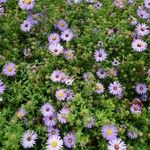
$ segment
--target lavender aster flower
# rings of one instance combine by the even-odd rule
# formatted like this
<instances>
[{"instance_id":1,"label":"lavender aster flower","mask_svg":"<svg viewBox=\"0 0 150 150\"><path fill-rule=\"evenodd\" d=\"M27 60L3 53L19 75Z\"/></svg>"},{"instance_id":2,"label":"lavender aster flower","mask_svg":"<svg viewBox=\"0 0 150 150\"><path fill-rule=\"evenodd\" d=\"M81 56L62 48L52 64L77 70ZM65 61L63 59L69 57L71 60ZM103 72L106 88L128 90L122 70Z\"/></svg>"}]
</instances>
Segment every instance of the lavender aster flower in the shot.
<instances>
[{"instance_id":1,"label":"lavender aster flower","mask_svg":"<svg viewBox=\"0 0 150 150\"><path fill-rule=\"evenodd\" d=\"M107 73L106 72L103 68L99 68L96 73L97 77L100 79L105 79L107 77Z\"/></svg>"},{"instance_id":2,"label":"lavender aster flower","mask_svg":"<svg viewBox=\"0 0 150 150\"><path fill-rule=\"evenodd\" d=\"M107 53L102 49L98 49L100 50L96 50L94 53L94 57L97 62L102 62L106 59L107 55Z\"/></svg>"},{"instance_id":3,"label":"lavender aster flower","mask_svg":"<svg viewBox=\"0 0 150 150\"><path fill-rule=\"evenodd\" d=\"M63 46L62 46L59 44L50 44L49 47L49 51L52 55L57 56L61 54L62 52L63 54Z\"/></svg>"},{"instance_id":4,"label":"lavender aster flower","mask_svg":"<svg viewBox=\"0 0 150 150\"><path fill-rule=\"evenodd\" d=\"M16 73L16 65L14 63L10 62L10 63L5 64L3 67L2 73L7 76L10 77L15 75Z\"/></svg>"},{"instance_id":5,"label":"lavender aster flower","mask_svg":"<svg viewBox=\"0 0 150 150\"><path fill-rule=\"evenodd\" d=\"M126 145L124 141L123 142L120 138L116 138L114 139L110 141L109 140L108 146L108 150L126 150Z\"/></svg>"},{"instance_id":6,"label":"lavender aster flower","mask_svg":"<svg viewBox=\"0 0 150 150\"><path fill-rule=\"evenodd\" d=\"M118 8L123 8L124 6L125 1L123 0L114 0L114 5Z\"/></svg>"},{"instance_id":7,"label":"lavender aster flower","mask_svg":"<svg viewBox=\"0 0 150 150\"><path fill-rule=\"evenodd\" d=\"M109 84L108 89L111 94L116 95L120 95L122 92L122 85L118 82L114 81L114 82Z\"/></svg>"},{"instance_id":8,"label":"lavender aster flower","mask_svg":"<svg viewBox=\"0 0 150 150\"><path fill-rule=\"evenodd\" d=\"M73 32L69 29L66 30L61 33L61 38L63 41L67 41L67 42L71 41L74 36Z\"/></svg>"},{"instance_id":9,"label":"lavender aster flower","mask_svg":"<svg viewBox=\"0 0 150 150\"><path fill-rule=\"evenodd\" d=\"M57 115L57 117L59 121L59 122L64 124L67 123L67 119L70 111L69 110L68 108L62 108Z\"/></svg>"},{"instance_id":10,"label":"lavender aster flower","mask_svg":"<svg viewBox=\"0 0 150 150\"><path fill-rule=\"evenodd\" d=\"M113 66L118 66L120 64L119 61L118 62L115 58L112 63Z\"/></svg>"},{"instance_id":11,"label":"lavender aster flower","mask_svg":"<svg viewBox=\"0 0 150 150\"><path fill-rule=\"evenodd\" d=\"M50 44L58 44L60 41L60 37L58 33L53 33L49 35L48 40Z\"/></svg>"},{"instance_id":12,"label":"lavender aster flower","mask_svg":"<svg viewBox=\"0 0 150 150\"><path fill-rule=\"evenodd\" d=\"M135 29L138 35L141 36L145 36L149 34L150 32L147 25L144 23L140 24L139 23L136 27L136 29Z\"/></svg>"},{"instance_id":13,"label":"lavender aster flower","mask_svg":"<svg viewBox=\"0 0 150 150\"><path fill-rule=\"evenodd\" d=\"M1 79L0 80L0 94L3 94L6 89L6 87Z\"/></svg>"},{"instance_id":14,"label":"lavender aster flower","mask_svg":"<svg viewBox=\"0 0 150 150\"><path fill-rule=\"evenodd\" d=\"M143 9L139 8L137 11L137 15L142 19L146 19L150 18L150 14L148 13Z\"/></svg>"},{"instance_id":15,"label":"lavender aster flower","mask_svg":"<svg viewBox=\"0 0 150 150\"><path fill-rule=\"evenodd\" d=\"M56 26L60 31L64 31L67 30L68 26L68 24L66 23L67 22L62 19L58 21L56 25Z\"/></svg>"},{"instance_id":16,"label":"lavender aster flower","mask_svg":"<svg viewBox=\"0 0 150 150\"><path fill-rule=\"evenodd\" d=\"M27 113L25 109L21 108L19 108L16 113L17 118L22 119L26 114Z\"/></svg>"},{"instance_id":17,"label":"lavender aster flower","mask_svg":"<svg viewBox=\"0 0 150 150\"><path fill-rule=\"evenodd\" d=\"M100 94L104 93L105 88L104 87L101 83L96 83L96 93Z\"/></svg>"},{"instance_id":18,"label":"lavender aster flower","mask_svg":"<svg viewBox=\"0 0 150 150\"><path fill-rule=\"evenodd\" d=\"M136 139L138 137L137 133L132 131L128 131L127 134L127 136L131 139Z\"/></svg>"},{"instance_id":19,"label":"lavender aster flower","mask_svg":"<svg viewBox=\"0 0 150 150\"><path fill-rule=\"evenodd\" d=\"M54 114L54 110L53 106L48 103L45 103L41 108L40 110L43 116L52 116Z\"/></svg>"},{"instance_id":20,"label":"lavender aster flower","mask_svg":"<svg viewBox=\"0 0 150 150\"><path fill-rule=\"evenodd\" d=\"M19 7L23 10L30 10L34 7L35 1L36 0L19 0L19 4L18 2Z\"/></svg>"},{"instance_id":21,"label":"lavender aster flower","mask_svg":"<svg viewBox=\"0 0 150 150\"><path fill-rule=\"evenodd\" d=\"M22 145L25 149L30 148L31 148L35 145L37 137L37 133L31 130L28 130L24 132L21 139L21 143Z\"/></svg>"},{"instance_id":22,"label":"lavender aster flower","mask_svg":"<svg viewBox=\"0 0 150 150\"><path fill-rule=\"evenodd\" d=\"M54 82L61 82L62 78L62 72L58 70L54 70L56 71L53 71L50 77L50 79Z\"/></svg>"},{"instance_id":23,"label":"lavender aster flower","mask_svg":"<svg viewBox=\"0 0 150 150\"><path fill-rule=\"evenodd\" d=\"M146 94L148 89L146 84L145 84L140 83L136 85L135 89L138 94Z\"/></svg>"},{"instance_id":24,"label":"lavender aster flower","mask_svg":"<svg viewBox=\"0 0 150 150\"><path fill-rule=\"evenodd\" d=\"M63 89L59 89L61 90L56 91L55 96L57 100L64 101L66 98L66 91Z\"/></svg>"},{"instance_id":25,"label":"lavender aster flower","mask_svg":"<svg viewBox=\"0 0 150 150\"><path fill-rule=\"evenodd\" d=\"M70 60L74 58L74 53L76 53L72 50L68 49L64 51L64 55L65 59Z\"/></svg>"},{"instance_id":26,"label":"lavender aster flower","mask_svg":"<svg viewBox=\"0 0 150 150\"><path fill-rule=\"evenodd\" d=\"M6 0L0 0L0 3L6 3L8 1Z\"/></svg>"},{"instance_id":27,"label":"lavender aster flower","mask_svg":"<svg viewBox=\"0 0 150 150\"><path fill-rule=\"evenodd\" d=\"M61 150L63 147L63 141L59 136L55 135L53 136L48 139L46 145L47 143L46 150Z\"/></svg>"},{"instance_id":28,"label":"lavender aster flower","mask_svg":"<svg viewBox=\"0 0 150 150\"><path fill-rule=\"evenodd\" d=\"M89 121L86 126L86 128L90 129L91 128L94 126L95 119L91 116Z\"/></svg>"},{"instance_id":29,"label":"lavender aster flower","mask_svg":"<svg viewBox=\"0 0 150 150\"><path fill-rule=\"evenodd\" d=\"M101 133L103 137L104 138L110 141L110 140L114 140L117 136L118 135L118 131L116 127L112 125L104 125L101 130Z\"/></svg>"},{"instance_id":30,"label":"lavender aster flower","mask_svg":"<svg viewBox=\"0 0 150 150\"><path fill-rule=\"evenodd\" d=\"M52 127L56 125L56 123L54 119L54 116L44 116L43 119L44 124L49 127Z\"/></svg>"},{"instance_id":31,"label":"lavender aster flower","mask_svg":"<svg viewBox=\"0 0 150 150\"><path fill-rule=\"evenodd\" d=\"M132 104L130 107L130 109L131 113L136 114L141 113L141 109L142 109L140 105L136 104Z\"/></svg>"},{"instance_id":32,"label":"lavender aster flower","mask_svg":"<svg viewBox=\"0 0 150 150\"><path fill-rule=\"evenodd\" d=\"M75 146L76 140L76 139L73 133L69 133L65 135L63 141L64 141L64 145L68 148L73 148Z\"/></svg>"},{"instance_id":33,"label":"lavender aster flower","mask_svg":"<svg viewBox=\"0 0 150 150\"><path fill-rule=\"evenodd\" d=\"M29 57L31 53L30 54L31 50L30 48L25 48L23 51L23 53L25 57Z\"/></svg>"},{"instance_id":34,"label":"lavender aster flower","mask_svg":"<svg viewBox=\"0 0 150 150\"><path fill-rule=\"evenodd\" d=\"M144 4L147 9L150 9L150 0L144 0Z\"/></svg>"},{"instance_id":35,"label":"lavender aster flower","mask_svg":"<svg viewBox=\"0 0 150 150\"><path fill-rule=\"evenodd\" d=\"M21 25L21 27L20 27L23 32L29 32L30 31L32 27L32 23L28 20L24 20L24 21Z\"/></svg>"},{"instance_id":36,"label":"lavender aster flower","mask_svg":"<svg viewBox=\"0 0 150 150\"><path fill-rule=\"evenodd\" d=\"M66 89L66 100L68 101L73 99L74 95L73 91L68 89L67 91Z\"/></svg>"},{"instance_id":37,"label":"lavender aster flower","mask_svg":"<svg viewBox=\"0 0 150 150\"><path fill-rule=\"evenodd\" d=\"M50 127L48 129L48 137L51 137L55 135L59 136L60 132L60 130L58 128Z\"/></svg>"},{"instance_id":38,"label":"lavender aster flower","mask_svg":"<svg viewBox=\"0 0 150 150\"><path fill-rule=\"evenodd\" d=\"M132 47L134 51L141 52L146 50L147 48L147 43L140 39L137 39L132 42Z\"/></svg>"}]
</instances>

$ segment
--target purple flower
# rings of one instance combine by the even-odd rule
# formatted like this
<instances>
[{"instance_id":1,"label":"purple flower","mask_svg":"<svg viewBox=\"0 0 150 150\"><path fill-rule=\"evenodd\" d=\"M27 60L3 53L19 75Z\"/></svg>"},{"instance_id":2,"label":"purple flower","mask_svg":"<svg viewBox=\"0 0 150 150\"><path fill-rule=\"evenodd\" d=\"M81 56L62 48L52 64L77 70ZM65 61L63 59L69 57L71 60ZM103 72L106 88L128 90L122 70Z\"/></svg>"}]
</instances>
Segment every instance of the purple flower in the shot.
<instances>
[{"instance_id":1,"label":"purple flower","mask_svg":"<svg viewBox=\"0 0 150 150\"><path fill-rule=\"evenodd\" d=\"M108 146L108 150L126 150L127 149L126 146L125 142L123 141L119 138L116 138L114 139L110 141L109 140Z\"/></svg>"},{"instance_id":2,"label":"purple flower","mask_svg":"<svg viewBox=\"0 0 150 150\"><path fill-rule=\"evenodd\" d=\"M147 9L150 9L150 0L144 0L144 4Z\"/></svg>"},{"instance_id":3,"label":"purple flower","mask_svg":"<svg viewBox=\"0 0 150 150\"><path fill-rule=\"evenodd\" d=\"M145 36L149 34L150 32L150 30L149 30L147 25L144 23L140 24L139 23L136 27L136 29L135 29L138 35L141 36Z\"/></svg>"},{"instance_id":4,"label":"purple flower","mask_svg":"<svg viewBox=\"0 0 150 150\"><path fill-rule=\"evenodd\" d=\"M94 53L94 57L97 62L102 62L106 59L107 55L107 53L102 49L98 50L97 49Z\"/></svg>"},{"instance_id":5,"label":"purple flower","mask_svg":"<svg viewBox=\"0 0 150 150\"><path fill-rule=\"evenodd\" d=\"M4 3L8 0L0 0L0 3Z\"/></svg>"},{"instance_id":6,"label":"purple flower","mask_svg":"<svg viewBox=\"0 0 150 150\"><path fill-rule=\"evenodd\" d=\"M50 77L50 79L54 82L61 82L62 78L62 72L58 70L54 71L53 71Z\"/></svg>"},{"instance_id":7,"label":"purple flower","mask_svg":"<svg viewBox=\"0 0 150 150\"><path fill-rule=\"evenodd\" d=\"M60 132L60 130L56 128L52 127L49 127L48 130L48 137L54 136L55 135L59 136Z\"/></svg>"},{"instance_id":8,"label":"purple flower","mask_svg":"<svg viewBox=\"0 0 150 150\"><path fill-rule=\"evenodd\" d=\"M118 66L120 64L119 61L118 62L115 58L112 63L113 66Z\"/></svg>"},{"instance_id":9,"label":"purple flower","mask_svg":"<svg viewBox=\"0 0 150 150\"><path fill-rule=\"evenodd\" d=\"M31 148L35 145L37 137L37 133L32 130L28 130L24 132L21 139L21 143L22 145L25 149L30 148Z\"/></svg>"},{"instance_id":10,"label":"purple flower","mask_svg":"<svg viewBox=\"0 0 150 150\"><path fill-rule=\"evenodd\" d=\"M19 108L16 113L17 118L22 119L26 114L27 113L25 109L21 108Z\"/></svg>"},{"instance_id":11,"label":"purple flower","mask_svg":"<svg viewBox=\"0 0 150 150\"><path fill-rule=\"evenodd\" d=\"M132 47L134 51L139 52L145 51L147 48L147 43L140 39L137 39L132 42Z\"/></svg>"},{"instance_id":12,"label":"purple flower","mask_svg":"<svg viewBox=\"0 0 150 150\"><path fill-rule=\"evenodd\" d=\"M29 32L30 31L32 27L32 23L28 20L24 20L24 21L21 25L21 30L24 32Z\"/></svg>"},{"instance_id":13,"label":"purple flower","mask_svg":"<svg viewBox=\"0 0 150 150\"><path fill-rule=\"evenodd\" d=\"M62 46L59 44L50 44L48 50L49 48L49 51L52 55L57 56L63 53L63 46Z\"/></svg>"},{"instance_id":14,"label":"purple flower","mask_svg":"<svg viewBox=\"0 0 150 150\"><path fill-rule=\"evenodd\" d=\"M54 114L54 110L53 106L48 103L45 103L41 108L40 110L43 116L52 116Z\"/></svg>"},{"instance_id":15,"label":"purple flower","mask_svg":"<svg viewBox=\"0 0 150 150\"><path fill-rule=\"evenodd\" d=\"M71 41L74 36L73 32L69 29L66 30L61 33L61 38L63 41L67 41L67 42Z\"/></svg>"},{"instance_id":16,"label":"purple flower","mask_svg":"<svg viewBox=\"0 0 150 150\"><path fill-rule=\"evenodd\" d=\"M99 68L96 73L97 77L100 79L105 79L107 77L107 73L106 72L103 68Z\"/></svg>"},{"instance_id":17,"label":"purple flower","mask_svg":"<svg viewBox=\"0 0 150 150\"><path fill-rule=\"evenodd\" d=\"M68 89L67 91L66 89L66 100L68 101L73 99L74 98L74 94L73 91Z\"/></svg>"},{"instance_id":18,"label":"purple flower","mask_svg":"<svg viewBox=\"0 0 150 150\"><path fill-rule=\"evenodd\" d=\"M57 115L57 117L59 121L59 122L64 124L67 123L68 116L70 111L69 110L68 108L62 108Z\"/></svg>"},{"instance_id":19,"label":"purple flower","mask_svg":"<svg viewBox=\"0 0 150 150\"><path fill-rule=\"evenodd\" d=\"M130 107L130 109L131 113L136 114L141 113L142 108L141 107L139 104L132 104Z\"/></svg>"},{"instance_id":20,"label":"purple flower","mask_svg":"<svg viewBox=\"0 0 150 150\"><path fill-rule=\"evenodd\" d=\"M10 63L5 64L3 67L2 73L7 76L10 77L15 75L16 73L16 65L14 63L10 62Z\"/></svg>"},{"instance_id":21,"label":"purple flower","mask_svg":"<svg viewBox=\"0 0 150 150\"><path fill-rule=\"evenodd\" d=\"M89 121L86 126L86 128L90 129L91 128L94 126L95 119L91 116Z\"/></svg>"},{"instance_id":22,"label":"purple flower","mask_svg":"<svg viewBox=\"0 0 150 150\"><path fill-rule=\"evenodd\" d=\"M137 11L137 15L142 19L146 19L150 18L150 14L146 12L143 8L139 8Z\"/></svg>"},{"instance_id":23,"label":"purple flower","mask_svg":"<svg viewBox=\"0 0 150 150\"><path fill-rule=\"evenodd\" d=\"M19 4L18 2L19 7L23 10L30 10L34 7L35 1L36 0L19 0Z\"/></svg>"},{"instance_id":24,"label":"purple flower","mask_svg":"<svg viewBox=\"0 0 150 150\"><path fill-rule=\"evenodd\" d=\"M72 50L68 49L64 51L64 55L65 59L70 60L74 58L74 53L76 53Z\"/></svg>"},{"instance_id":25,"label":"purple flower","mask_svg":"<svg viewBox=\"0 0 150 150\"><path fill-rule=\"evenodd\" d=\"M118 95L122 94L122 85L118 82L114 81L114 82L109 84L108 88L109 92L113 95Z\"/></svg>"},{"instance_id":26,"label":"purple flower","mask_svg":"<svg viewBox=\"0 0 150 150\"><path fill-rule=\"evenodd\" d=\"M61 89L57 91L56 90L55 96L57 100L64 101L65 100L67 95L66 94L66 90L65 89Z\"/></svg>"},{"instance_id":27,"label":"purple flower","mask_svg":"<svg viewBox=\"0 0 150 150\"><path fill-rule=\"evenodd\" d=\"M69 133L65 135L63 139L64 143L64 145L68 148L73 148L75 146L76 140L76 139L73 133Z\"/></svg>"},{"instance_id":28,"label":"purple flower","mask_svg":"<svg viewBox=\"0 0 150 150\"><path fill-rule=\"evenodd\" d=\"M46 145L48 146L46 146L46 150L61 150L63 147L63 141L59 136L55 135L50 137L49 136L49 140L48 138Z\"/></svg>"},{"instance_id":29,"label":"purple flower","mask_svg":"<svg viewBox=\"0 0 150 150\"><path fill-rule=\"evenodd\" d=\"M44 124L49 127L52 127L56 125L56 123L54 119L54 116L44 116L43 119Z\"/></svg>"},{"instance_id":30,"label":"purple flower","mask_svg":"<svg viewBox=\"0 0 150 150\"><path fill-rule=\"evenodd\" d=\"M103 137L104 138L110 141L110 140L114 140L117 136L118 135L118 131L116 127L113 125L104 125L103 127L102 125L101 132L101 133Z\"/></svg>"},{"instance_id":31,"label":"purple flower","mask_svg":"<svg viewBox=\"0 0 150 150\"><path fill-rule=\"evenodd\" d=\"M23 51L23 53L25 57L29 57L31 53L30 54L31 50L30 48L25 48Z\"/></svg>"},{"instance_id":32,"label":"purple flower","mask_svg":"<svg viewBox=\"0 0 150 150\"><path fill-rule=\"evenodd\" d=\"M140 83L136 85L135 89L138 94L146 94L148 89L146 84L145 84Z\"/></svg>"},{"instance_id":33,"label":"purple flower","mask_svg":"<svg viewBox=\"0 0 150 150\"><path fill-rule=\"evenodd\" d=\"M93 8L100 9L101 8L103 4L100 2L96 2L93 6L95 7Z\"/></svg>"},{"instance_id":34,"label":"purple flower","mask_svg":"<svg viewBox=\"0 0 150 150\"><path fill-rule=\"evenodd\" d=\"M138 137L137 133L132 131L128 131L127 134L128 138L132 139L136 139Z\"/></svg>"},{"instance_id":35,"label":"purple flower","mask_svg":"<svg viewBox=\"0 0 150 150\"><path fill-rule=\"evenodd\" d=\"M68 24L66 23L67 22L62 19L58 21L56 25L56 26L60 31L64 31L67 30L68 26Z\"/></svg>"},{"instance_id":36,"label":"purple flower","mask_svg":"<svg viewBox=\"0 0 150 150\"><path fill-rule=\"evenodd\" d=\"M50 44L58 44L60 41L60 37L58 33L53 33L49 35L48 40Z\"/></svg>"},{"instance_id":37,"label":"purple flower","mask_svg":"<svg viewBox=\"0 0 150 150\"><path fill-rule=\"evenodd\" d=\"M123 0L114 0L114 5L118 8L123 8L124 6L125 1Z\"/></svg>"},{"instance_id":38,"label":"purple flower","mask_svg":"<svg viewBox=\"0 0 150 150\"><path fill-rule=\"evenodd\" d=\"M1 79L0 80L0 94L3 94L6 89L6 87Z\"/></svg>"},{"instance_id":39,"label":"purple flower","mask_svg":"<svg viewBox=\"0 0 150 150\"><path fill-rule=\"evenodd\" d=\"M103 84L99 83L96 83L96 93L100 94L104 93L105 88L104 88Z\"/></svg>"}]
</instances>

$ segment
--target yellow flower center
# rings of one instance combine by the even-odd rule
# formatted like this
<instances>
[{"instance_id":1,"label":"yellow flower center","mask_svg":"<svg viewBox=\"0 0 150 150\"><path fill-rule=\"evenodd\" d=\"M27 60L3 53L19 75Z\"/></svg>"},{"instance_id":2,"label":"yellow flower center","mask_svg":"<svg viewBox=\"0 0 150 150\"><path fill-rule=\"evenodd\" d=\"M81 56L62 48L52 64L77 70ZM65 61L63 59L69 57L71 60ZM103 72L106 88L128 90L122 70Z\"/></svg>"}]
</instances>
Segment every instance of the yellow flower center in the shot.
<instances>
[{"instance_id":1,"label":"yellow flower center","mask_svg":"<svg viewBox=\"0 0 150 150\"><path fill-rule=\"evenodd\" d=\"M64 23L60 23L60 26L63 27L66 25Z\"/></svg>"},{"instance_id":2,"label":"yellow flower center","mask_svg":"<svg viewBox=\"0 0 150 150\"><path fill-rule=\"evenodd\" d=\"M71 56L71 52L67 52L66 54L69 58Z\"/></svg>"},{"instance_id":3,"label":"yellow flower center","mask_svg":"<svg viewBox=\"0 0 150 150\"><path fill-rule=\"evenodd\" d=\"M109 129L106 131L107 135L112 135L112 131L113 130Z\"/></svg>"},{"instance_id":4,"label":"yellow flower center","mask_svg":"<svg viewBox=\"0 0 150 150\"><path fill-rule=\"evenodd\" d=\"M52 148L56 148L58 144L56 143L58 142L54 141L51 143Z\"/></svg>"},{"instance_id":5,"label":"yellow flower center","mask_svg":"<svg viewBox=\"0 0 150 150\"><path fill-rule=\"evenodd\" d=\"M52 40L56 40L56 36L54 36L53 35Z\"/></svg>"},{"instance_id":6,"label":"yellow flower center","mask_svg":"<svg viewBox=\"0 0 150 150\"><path fill-rule=\"evenodd\" d=\"M12 72L12 70L13 70L11 66L8 66L7 69L8 72Z\"/></svg>"},{"instance_id":7,"label":"yellow flower center","mask_svg":"<svg viewBox=\"0 0 150 150\"><path fill-rule=\"evenodd\" d=\"M99 90L101 90L103 88L102 85L96 85L96 89Z\"/></svg>"},{"instance_id":8,"label":"yellow flower center","mask_svg":"<svg viewBox=\"0 0 150 150\"><path fill-rule=\"evenodd\" d=\"M17 112L16 114L17 118L21 118L21 116L22 116L20 112Z\"/></svg>"},{"instance_id":9,"label":"yellow flower center","mask_svg":"<svg viewBox=\"0 0 150 150\"><path fill-rule=\"evenodd\" d=\"M67 117L67 115L66 114L62 114L62 118L66 119Z\"/></svg>"},{"instance_id":10,"label":"yellow flower center","mask_svg":"<svg viewBox=\"0 0 150 150\"><path fill-rule=\"evenodd\" d=\"M31 0L26 0L24 1L28 4L31 4Z\"/></svg>"},{"instance_id":11,"label":"yellow flower center","mask_svg":"<svg viewBox=\"0 0 150 150\"><path fill-rule=\"evenodd\" d=\"M63 95L61 91L58 95L60 97L64 96Z\"/></svg>"}]
</instances>

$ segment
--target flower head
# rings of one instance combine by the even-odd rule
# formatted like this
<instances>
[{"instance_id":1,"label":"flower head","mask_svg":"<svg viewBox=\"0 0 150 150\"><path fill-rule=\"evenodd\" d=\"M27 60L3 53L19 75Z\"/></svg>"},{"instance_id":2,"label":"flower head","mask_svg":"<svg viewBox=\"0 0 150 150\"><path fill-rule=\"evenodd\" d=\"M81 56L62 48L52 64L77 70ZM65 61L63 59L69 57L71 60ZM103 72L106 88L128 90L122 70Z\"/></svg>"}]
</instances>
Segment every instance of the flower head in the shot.
<instances>
[{"instance_id":1,"label":"flower head","mask_svg":"<svg viewBox=\"0 0 150 150\"><path fill-rule=\"evenodd\" d=\"M50 127L48 129L48 137L51 137L55 135L59 136L60 132L60 130L58 128Z\"/></svg>"},{"instance_id":2,"label":"flower head","mask_svg":"<svg viewBox=\"0 0 150 150\"><path fill-rule=\"evenodd\" d=\"M96 93L100 94L104 93L105 88L104 88L103 84L99 83L96 83Z\"/></svg>"},{"instance_id":3,"label":"flower head","mask_svg":"<svg viewBox=\"0 0 150 150\"><path fill-rule=\"evenodd\" d=\"M74 53L76 53L72 50L68 49L64 51L64 55L65 59L70 60L74 58Z\"/></svg>"},{"instance_id":4,"label":"flower head","mask_svg":"<svg viewBox=\"0 0 150 150\"><path fill-rule=\"evenodd\" d=\"M67 41L67 42L71 41L74 36L73 32L69 29L66 30L61 33L61 38L63 41Z\"/></svg>"},{"instance_id":5,"label":"flower head","mask_svg":"<svg viewBox=\"0 0 150 150\"><path fill-rule=\"evenodd\" d=\"M102 62L106 59L107 55L107 53L102 49L98 50L97 49L94 53L94 57L97 62Z\"/></svg>"},{"instance_id":6,"label":"flower head","mask_svg":"<svg viewBox=\"0 0 150 150\"><path fill-rule=\"evenodd\" d=\"M118 133L118 131L116 127L112 125L104 125L101 130L101 133L103 137L104 138L108 140L113 140L117 137Z\"/></svg>"},{"instance_id":7,"label":"flower head","mask_svg":"<svg viewBox=\"0 0 150 150\"><path fill-rule=\"evenodd\" d=\"M147 9L150 9L150 0L144 0L144 4Z\"/></svg>"},{"instance_id":8,"label":"flower head","mask_svg":"<svg viewBox=\"0 0 150 150\"><path fill-rule=\"evenodd\" d=\"M141 113L141 111L142 107L140 105L136 104L132 104L130 107L130 109L131 113L136 114Z\"/></svg>"},{"instance_id":9,"label":"flower head","mask_svg":"<svg viewBox=\"0 0 150 150\"><path fill-rule=\"evenodd\" d=\"M114 95L118 95L122 94L122 85L118 82L114 81L114 82L109 84L108 88L110 93Z\"/></svg>"},{"instance_id":10,"label":"flower head","mask_svg":"<svg viewBox=\"0 0 150 150\"><path fill-rule=\"evenodd\" d=\"M146 50L147 48L147 43L140 39L137 39L132 42L132 47L134 51L141 52Z\"/></svg>"},{"instance_id":11,"label":"flower head","mask_svg":"<svg viewBox=\"0 0 150 150\"><path fill-rule=\"evenodd\" d=\"M10 77L15 75L16 73L16 65L14 63L10 62L10 63L5 64L3 67L2 73L7 76Z\"/></svg>"},{"instance_id":12,"label":"flower head","mask_svg":"<svg viewBox=\"0 0 150 150\"><path fill-rule=\"evenodd\" d=\"M40 110L43 116L52 116L54 114L54 110L53 106L48 103L45 103L41 108Z\"/></svg>"},{"instance_id":13,"label":"flower head","mask_svg":"<svg viewBox=\"0 0 150 150\"><path fill-rule=\"evenodd\" d=\"M120 138L116 138L114 139L110 141L109 140L108 146L108 150L126 150L126 145L124 141L123 142Z\"/></svg>"},{"instance_id":14,"label":"flower head","mask_svg":"<svg viewBox=\"0 0 150 150\"><path fill-rule=\"evenodd\" d=\"M97 77L100 79L105 79L107 77L107 73L103 68L99 68L96 73Z\"/></svg>"},{"instance_id":15,"label":"flower head","mask_svg":"<svg viewBox=\"0 0 150 150\"><path fill-rule=\"evenodd\" d=\"M35 0L19 0L19 4L18 2L19 7L23 10L30 10L34 7L35 3Z\"/></svg>"},{"instance_id":16,"label":"flower head","mask_svg":"<svg viewBox=\"0 0 150 150\"><path fill-rule=\"evenodd\" d=\"M54 116L44 116L43 119L44 124L49 127L52 127L56 125L56 123L54 119Z\"/></svg>"},{"instance_id":17,"label":"flower head","mask_svg":"<svg viewBox=\"0 0 150 150\"><path fill-rule=\"evenodd\" d=\"M65 135L63 139L64 143L64 144L67 148L71 148L75 145L76 141L76 139L73 133L69 133Z\"/></svg>"},{"instance_id":18,"label":"flower head","mask_svg":"<svg viewBox=\"0 0 150 150\"><path fill-rule=\"evenodd\" d=\"M57 70L56 70L54 71L53 71L50 77L50 79L54 82L61 82L63 73L61 71Z\"/></svg>"},{"instance_id":19,"label":"flower head","mask_svg":"<svg viewBox=\"0 0 150 150\"><path fill-rule=\"evenodd\" d=\"M46 150L58 150L62 149L63 145L63 141L59 136L55 135L50 137L49 136L49 140L48 138L46 145L47 143Z\"/></svg>"},{"instance_id":20,"label":"flower head","mask_svg":"<svg viewBox=\"0 0 150 150\"><path fill-rule=\"evenodd\" d=\"M28 130L24 132L21 139L21 143L22 145L25 149L30 148L31 148L35 145L37 137L37 133L31 130Z\"/></svg>"},{"instance_id":21,"label":"flower head","mask_svg":"<svg viewBox=\"0 0 150 150\"><path fill-rule=\"evenodd\" d=\"M32 27L32 23L28 20L24 20L22 24L21 23L21 27L20 27L23 32L29 32L30 31Z\"/></svg>"},{"instance_id":22,"label":"flower head","mask_svg":"<svg viewBox=\"0 0 150 150\"><path fill-rule=\"evenodd\" d=\"M148 89L146 84L140 83L136 85L135 90L138 94L146 94Z\"/></svg>"},{"instance_id":23,"label":"flower head","mask_svg":"<svg viewBox=\"0 0 150 150\"><path fill-rule=\"evenodd\" d=\"M57 100L64 101L65 100L67 95L66 94L66 90L65 89L61 89L57 91L56 90L55 96Z\"/></svg>"},{"instance_id":24,"label":"flower head","mask_svg":"<svg viewBox=\"0 0 150 150\"><path fill-rule=\"evenodd\" d=\"M52 55L57 56L61 54L62 52L63 54L63 46L62 46L59 44L50 44L48 50L49 48L49 51Z\"/></svg>"},{"instance_id":25,"label":"flower head","mask_svg":"<svg viewBox=\"0 0 150 150\"><path fill-rule=\"evenodd\" d=\"M138 35L141 36L145 36L149 34L150 32L147 25L144 23L140 24L139 23L136 27L136 29L135 29Z\"/></svg>"},{"instance_id":26,"label":"flower head","mask_svg":"<svg viewBox=\"0 0 150 150\"><path fill-rule=\"evenodd\" d=\"M48 40L50 44L58 44L60 41L60 37L58 33L53 33L49 35Z\"/></svg>"},{"instance_id":27,"label":"flower head","mask_svg":"<svg viewBox=\"0 0 150 150\"><path fill-rule=\"evenodd\" d=\"M59 122L64 124L67 123L67 119L70 111L69 110L68 108L62 108L57 115L57 117L59 121Z\"/></svg>"},{"instance_id":28,"label":"flower head","mask_svg":"<svg viewBox=\"0 0 150 150\"><path fill-rule=\"evenodd\" d=\"M67 22L62 19L58 21L56 25L56 26L60 31L64 31L67 30L68 26L68 24L66 23Z\"/></svg>"},{"instance_id":29,"label":"flower head","mask_svg":"<svg viewBox=\"0 0 150 150\"><path fill-rule=\"evenodd\" d=\"M25 109L21 108L19 108L16 113L17 118L22 119L26 114L27 113Z\"/></svg>"}]
</instances>

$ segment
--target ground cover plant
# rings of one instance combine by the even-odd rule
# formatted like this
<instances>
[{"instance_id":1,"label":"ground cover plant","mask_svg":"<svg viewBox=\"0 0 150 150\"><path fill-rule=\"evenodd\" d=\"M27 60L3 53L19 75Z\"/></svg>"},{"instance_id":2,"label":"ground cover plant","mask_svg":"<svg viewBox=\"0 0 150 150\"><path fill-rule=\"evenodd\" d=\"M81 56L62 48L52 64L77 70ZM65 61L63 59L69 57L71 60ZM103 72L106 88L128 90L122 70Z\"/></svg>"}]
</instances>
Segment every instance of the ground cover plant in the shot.
<instances>
[{"instance_id":1,"label":"ground cover plant","mask_svg":"<svg viewBox=\"0 0 150 150\"><path fill-rule=\"evenodd\" d=\"M44 150L58 150L62 149L87 150L150 150L150 101L149 96L150 84L150 52L149 48L150 38L150 0L47 0L0 0L0 150L21 150L25 149Z\"/></svg>"}]
</instances>

